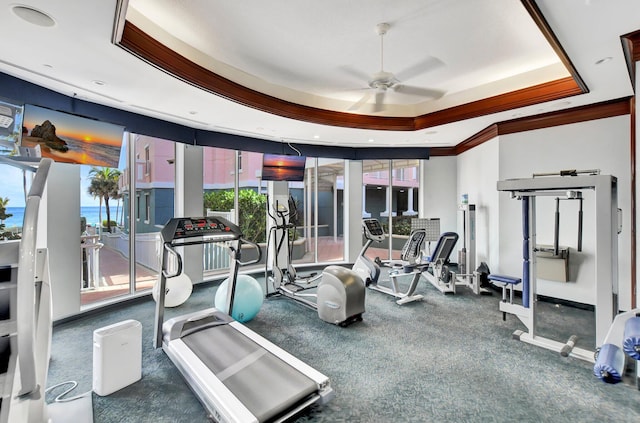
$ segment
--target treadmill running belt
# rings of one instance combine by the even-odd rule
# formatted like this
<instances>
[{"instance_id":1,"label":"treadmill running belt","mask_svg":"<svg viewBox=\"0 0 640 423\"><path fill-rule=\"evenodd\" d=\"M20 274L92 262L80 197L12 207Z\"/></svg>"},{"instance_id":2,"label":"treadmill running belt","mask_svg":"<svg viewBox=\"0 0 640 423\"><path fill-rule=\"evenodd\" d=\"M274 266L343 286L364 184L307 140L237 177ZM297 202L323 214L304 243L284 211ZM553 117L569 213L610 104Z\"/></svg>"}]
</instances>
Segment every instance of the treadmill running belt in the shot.
<instances>
[{"instance_id":1,"label":"treadmill running belt","mask_svg":"<svg viewBox=\"0 0 640 423\"><path fill-rule=\"evenodd\" d=\"M180 338L212 372L252 413L261 422L268 420L284 412L318 390L315 382L228 325L219 325Z\"/></svg>"}]
</instances>

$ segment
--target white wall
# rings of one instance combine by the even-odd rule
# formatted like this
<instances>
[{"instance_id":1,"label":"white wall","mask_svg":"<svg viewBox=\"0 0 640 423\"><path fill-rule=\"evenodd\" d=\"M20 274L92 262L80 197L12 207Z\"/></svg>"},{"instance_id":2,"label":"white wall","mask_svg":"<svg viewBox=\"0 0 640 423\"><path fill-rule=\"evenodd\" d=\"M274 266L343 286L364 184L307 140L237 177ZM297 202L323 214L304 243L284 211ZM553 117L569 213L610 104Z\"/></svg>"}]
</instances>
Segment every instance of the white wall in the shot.
<instances>
[{"instance_id":1,"label":"white wall","mask_svg":"<svg viewBox=\"0 0 640 423\"><path fill-rule=\"evenodd\" d=\"M496 188L496 183L499 178L499 159L498 140L494 139L457 156L457 163L458 172L457 181L457 202L460 202L462 194L468 194L468 203L476 205L476 265L486 261L491 270L495 272L494 267L499 267L500 260L499 247L499 237L495 236L501 215L498 203L499 194ZM458 212L457 231L461 238L463 234L462 212ZM462 247L459 241L458 249Z\"/></svg>"},{"instance_id":2,"label":"white wall","mask_svg":"<svg viewBox=\"0 0 640 423\"><path fill-rule=\"evenodd\" d=\"M47 227L47 240L53 303L52 318L56 320L76 314L80 311L81 262L80 225L80 166L55 162L51 167L48 178L46 191Z\"/></svg>"},{"instance_id":3,"label":"white wall","mask_svg":"<svg viewBox=\"0 0 640 423\"><path fill-rule=\"evenodd\" d=\"M344 207L344 230L345 238L344 253L345 261L352 263L356 260L362 247L362 220L363 202L362 189L363 185L362 166L362 161L346 161L345 166Z\"/></svg>"},{"instance_id":4,"label":"white wall","mask_svg":"<svg viewBox=\"0 0 640 423\"><path fill-rule=\"evenodd\" d=\"M600 169L602 174L609 174L618 177L618 207L623 210L623 231L619 237L619 288L621 309L628 309L630 305L630 209L630 172L629 149L630 128L628 116L615 117L504 136L500 136L500 178L530 177L533 172L551 172L563 169ZM594 302L595 241L594 237L595 213L593 192L584 191L584 212L583 249L581 253L572 248L570 255L570 284L540 280L538 288L539 294L559 297L589 304ZM521 237L509 236L515 230L520 230L520 203L509 199L509 193L502 193L500 201L501 207L500 233L501 241L501 256L510 258L509 263L503 262L501 267L511 272L521 267ZM577 241L577 219L578 201L561 202L560 244L575 248ZM552 243L555 205L552 197L537 200L537 229L538 243ZM507 217L515 216L516 220Z\"/></svg>"},{"instance_id":5,"label":"white wall","mask_svg":"<svg viewBox=\"0 0 640 423\"><path fill-rule=\"evenodd\" d=\"M457 191L457 164L456 157L433 157L428 160L424 161L421 169L419 199L419 217L424 218L440 218L441 232L452 231L456 231L456 221L458 192Z\"/></svg>"},{"instance_id":6,"label":"white wall","mask_svg":"<svg viewBox=\"0 0 640 423\"><path fill-rule=\"evenodd\" d=\"M175 166L174 216L178 217L193 216L201 216L203 212L203 151L203 147L175 143ZM192 283L200 283L203 279L203 245L183 247L183 272L191 278Z\"/></svg>"},{"instance_id":7,"label":"white wall","mask_svg":"<svg viewBox=\"0 0 640 423\"><path fill-rule=\"evenodd\" d=\"M623 210L623 231L619 238L619 279L620 309L630 308L630 271L631 267L630 246L630 171L629 148L630 129L628 115L501 136L458 156L458 194L469 193L469 202L478 206L477 261L487 261L493 273L520 275L522 266L521 202L511 199L509 193L497 193L496 180L512 178L527 178L538 172L552 172L564 169L600 169L602 174L610 174L618 177L618 207ZM585 191L584 212L583 250L580 254L575 250L577 239L577 218L578 202L568 201L561 202L560 244L570 246L570 283L540 280L538 287L539 294L593 305L594 267L594 214L593 193ZM538 243L552 243L555 205L553 198L538 199L537 222Z\"/></svg>"}]
</instances>

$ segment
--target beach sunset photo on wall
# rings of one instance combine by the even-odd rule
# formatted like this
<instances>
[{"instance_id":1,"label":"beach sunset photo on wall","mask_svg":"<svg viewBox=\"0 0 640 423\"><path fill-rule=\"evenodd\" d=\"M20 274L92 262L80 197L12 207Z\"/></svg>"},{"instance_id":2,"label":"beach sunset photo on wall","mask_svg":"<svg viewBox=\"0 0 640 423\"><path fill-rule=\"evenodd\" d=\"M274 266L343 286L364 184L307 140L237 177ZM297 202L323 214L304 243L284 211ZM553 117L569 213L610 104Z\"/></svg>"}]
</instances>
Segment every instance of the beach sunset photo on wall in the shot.
<instances>
[{"instance_id":1,"label":"beach sunset photo on wall","mask_svg":"<svg viewBox=\"0 0 640 423\"><path fill-rule=\"evenodd\" d=\"M47 157L59 162L118 168L124 130L124 127L117 125L86 118L27 104L25 105L21 146L34 148L39 145L43 157Z\"/></svg>"}]
</instances>

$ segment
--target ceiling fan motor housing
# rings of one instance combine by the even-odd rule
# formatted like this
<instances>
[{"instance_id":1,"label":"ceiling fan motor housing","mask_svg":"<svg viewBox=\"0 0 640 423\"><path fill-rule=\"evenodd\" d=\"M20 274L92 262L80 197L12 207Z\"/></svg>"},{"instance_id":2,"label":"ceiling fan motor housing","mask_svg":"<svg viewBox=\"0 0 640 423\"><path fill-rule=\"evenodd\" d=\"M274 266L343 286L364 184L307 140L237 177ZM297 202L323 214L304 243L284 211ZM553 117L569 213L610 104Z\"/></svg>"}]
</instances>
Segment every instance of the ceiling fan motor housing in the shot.
<instances>
[{"instance_id":1,"label":"ceiling fan motor housing","mask_svg":"<svg viewBox=\"0 0 640 423\"><path fill-rule=\"evenodd\" d=\"M380 23L376 25L376 30L377 34L381 36L386 34L390 27L390 24L386 23Z\"/></svg>"},{"instance_id":2,"label":"ceiling fan motor housing","mask_svg":"<svg viewBox=\"0 0 640 423\"><path fill-rule=\"evenodd\" d=\"M389 72L381 71L372 75L372 79L368 82L370 87L376 89L386 89L391 88L398 82L393 74Z\"/></svg>"}]
</instances>

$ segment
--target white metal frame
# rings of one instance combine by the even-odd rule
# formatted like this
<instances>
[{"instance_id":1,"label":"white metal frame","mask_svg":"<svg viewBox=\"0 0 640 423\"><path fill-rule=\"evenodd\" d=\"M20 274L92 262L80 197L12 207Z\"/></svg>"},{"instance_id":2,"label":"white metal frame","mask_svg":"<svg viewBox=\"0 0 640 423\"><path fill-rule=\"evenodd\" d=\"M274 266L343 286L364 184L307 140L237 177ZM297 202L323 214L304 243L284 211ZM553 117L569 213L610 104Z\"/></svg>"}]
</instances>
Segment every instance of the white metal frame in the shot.
<instances>
[{"instance_id":1,"label":"white metal frame","mask_svg":"<svg viewBox=\"0 0 640 423\"><path fill-rule=\"evenodd\" d=\"M515 331L513 337L522 341L591 362L595 362L593 351L573 347L573 338L564 343L545 338L537 335L536 301L537 297L536 253L535 255L536 235L535 213L536 209L536 196L562 196L564 191L592 189L595 193L595 282L594 289L596 324L596 346L601 345L617 311L618 269L618 238L617 178L610 175L586 175L574 176L543 177L498 181L497 190L511 192L513 198L529 198L528 214L529 246L529 307L505 302L500 302L500 310L517 316L526 327L528 332Z\"/></svg>"},{"instance_id":2,"label":"white metal frame","mask_svg":"<svg viewBox=\"0 0 640 423\"><path fill-rule=\"evenodd\" d=\"M390 287L382 286L378 284L372 284L368 286L368 288L399 298L395 301L399 305L406 304L415 301L420 301L425 297L421 294L414 294L416 288L421 276L421 270L414 270L410 273L406 273L401 270L395 269L390 269L389 274L389 281ZM401 292L398 283L398 277L407 278L411 276L408 288L406 292Z\"/></svg>"}]
</instances>

